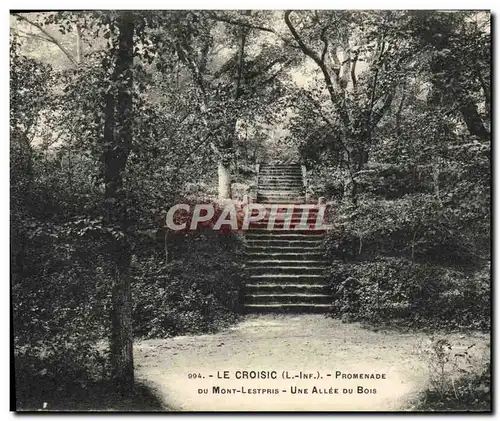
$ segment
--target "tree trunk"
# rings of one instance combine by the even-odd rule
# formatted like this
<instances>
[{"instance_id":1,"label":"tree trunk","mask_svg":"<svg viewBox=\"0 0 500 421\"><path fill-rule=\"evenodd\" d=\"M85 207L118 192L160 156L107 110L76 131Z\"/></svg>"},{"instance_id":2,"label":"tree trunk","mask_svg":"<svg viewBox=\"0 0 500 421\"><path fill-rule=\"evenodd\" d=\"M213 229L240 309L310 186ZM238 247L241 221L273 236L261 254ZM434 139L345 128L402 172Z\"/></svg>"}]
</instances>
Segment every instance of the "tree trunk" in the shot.
<instances>
[{"instance_id":1,"label":"tree trunk","mask_svg":"<svg viewBox=\"0 0 500 421\"><path fill-rule=\"evenodd\" d=\"M133 15L129 12L123 12L117 19L119 34L119 43L112 83L117 83L116 101L112 91L106 97L105 111L106 117L104 128L104 148L103 157L104 165L105 199L106 215L108 224L119 229L121 236L112 235L109 244L112 272L112 298L110 343L112 376L117 392L126 396L132 392L134 385L132 318L132 302L129 270L131 258L131 251L128 239L128 213L126 208L121 202L123 195L123 175L132 145L132 85L133 39L134 30Z\"/></svg>"},{"instance_id":2,"label":"tree trunk","mask_svg":"<svg viewBox=\"0 0 500 421\"><path fill-rule=\"evenodd\" d=\"M482 139L486 141L490 140L490 134L484 125L482 119L479 114L476 106L470 98L465 97L460 107L460 111L470 134L477 136Z\"/></svg>"},{"instance_id":3,"label":"tree trunk","mask_svg":"<svg viewBox=\"0 0 500 421\"><path fill-rule=\"evenodd\" d=\"M236 137L237 121L238 121L236 116L230 126L232 130L228 130L227 137L221 141L221 148L219 152L221 156L218 163L219 197L220 200L231 199L231 184L230 164L234 150L234 140ZM247 28L240 28L238 35L238 50L237 61L238 65L234 88L233 98L237 101L241 93L241 86L243 77L244 65L244 59ZM244 14L249 15L251 11L248 11Z\"/></svg>"},{"instance_id":4,"label":"tree trunk","mask_svg":"<svg viewBox=\"0 0 500 421\"><path fill-rule=\"evenodd\" d=\"M125 396L130 395L134 387L133 341L132 328L132 304L131 285L129 271L130 262L131 258L130 251L127 246L119 246L115 248L115 273L113 274L112 297L111 330L111 344L110 348L111 352L112 376L116 389L119 393Z\"/></svg>"},{"instance_id":5,"label":"tree trunk","mask_svg":"<svg viewBox=\"0 0 500 421\"><path fill-rule=\"evenodd\" d=\"M219 196L219 200L230 199L231 197L231 178L230 173L229 166L225 164L221 159L218 164Z\"/></svg>"},{"instance_id":6,"label":"tree trunk","mask_svg":"<svg viewBox=\"0 0 500 421\"><path fill-rule=\"evenodd\" d=\"M239 28L238 43L238 65L237 74L234 92L234 97L236 100L240 97L242 79L243 75L244 65L244 60L246 39L246 35L247 29L242 27ZM248 12L245 13L248 14Z\"/></svg>"}]
</instances>

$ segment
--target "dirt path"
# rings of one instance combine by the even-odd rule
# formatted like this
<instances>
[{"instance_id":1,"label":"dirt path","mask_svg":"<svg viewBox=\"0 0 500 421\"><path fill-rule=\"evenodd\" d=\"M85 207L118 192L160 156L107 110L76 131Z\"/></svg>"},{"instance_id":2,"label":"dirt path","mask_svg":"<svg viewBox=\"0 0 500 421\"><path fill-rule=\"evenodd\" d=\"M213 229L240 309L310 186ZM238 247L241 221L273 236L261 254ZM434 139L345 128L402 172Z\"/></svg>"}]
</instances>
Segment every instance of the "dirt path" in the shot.
<instances>
[{"instance_id":1,"label":"dirt path","mask_svg":"<svg viewBox=\"0 0 500 421\"><path fill-rule=\"evenodd\" d=\"M356 323L345 324L321 315L261 315L248 316L231 328L215 335L188 336L138 342L135 346L137 377L156 388L171 409L183 411L240 410L281 411L401 410L409 409L409 402L426 384L428 371L420 353L429 343L428 336L422 333L404 333L366 330ZM455 344L465 347L476 342L477 353L487 347L489 337L478 333L473 335L447 334L447 338ZM276 371L278 379L236 379L237 371ZM385 374L386 379L346 379L336 375L337 371L347 375L356 373ZM299 378L283 379L284 371L291 377L309 372L318 378L307 379ZM358 393L358 385L370 390L376 389L376 393ZM237 389L225 394L213 392L218 385L221 389ZM307 390L307 394L292 394L293 387ZM223 371L228 371L229 379L217 379L218 373L223 376ZM190 373L201 374L204 378L188 379ZM198 389L208 389L208 394L199 394ZM353 389L352 393L344 393L344 389ZM267 389L259 393L254 389Z\"/></svg>"}]
</instances>

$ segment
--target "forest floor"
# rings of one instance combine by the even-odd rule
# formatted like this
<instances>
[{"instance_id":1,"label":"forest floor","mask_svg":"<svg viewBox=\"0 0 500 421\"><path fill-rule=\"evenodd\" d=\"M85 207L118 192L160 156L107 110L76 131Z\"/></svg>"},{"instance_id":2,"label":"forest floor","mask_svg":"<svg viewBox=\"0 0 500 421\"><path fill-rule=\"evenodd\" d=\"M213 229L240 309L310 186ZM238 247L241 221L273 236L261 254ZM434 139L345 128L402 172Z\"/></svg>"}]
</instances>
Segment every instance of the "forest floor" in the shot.
<instances>
[{"instance_id":1,"label":"forest floor","mask_svg":"<svg viewBox=\"0 0 500 421\"><path fill-rule=\"evenodd\" d=\"M248 315L232 327L216 334L145 340L135 343L136 378L155 390L170 410L178 411L282 411L411 410L418 395L428 384L429 372L426 356L432 341L425 332L404 332L393 330L364 328L360 323L346 323L320 315ZM445 333L438 336L452 342L454 351L465 350L469 345L476 344L471 350L476 356L489 354L489 336L478 332L466 333ZM235 378L237 370L278 371L278 379L243 380ZM336 371L343 373L374 373L385 374L386 379L362 380L336 378ZM284 370L292 376L307 372L319 378L286 380L282 378ZM246 391L254 389L277 389L279 394L243 393L242 388ZM241 391L228 394L214 393L213 386L223 389L237 389ZM308 394L291 394L294 386L308 390ZM369 389L373 393L358 393L358 386ZM223 376L223 371L229 371L229 379L217 379L218 375ZM196 379L188 378L192 373L203 376ZM313 386L327 394L313 393ZM198 389L208 389L208 393L199 394ZM343 393L344 389L353 389L352 393ZM329 395L330 387L334 393Z\"/></svg>"}]
</instances>

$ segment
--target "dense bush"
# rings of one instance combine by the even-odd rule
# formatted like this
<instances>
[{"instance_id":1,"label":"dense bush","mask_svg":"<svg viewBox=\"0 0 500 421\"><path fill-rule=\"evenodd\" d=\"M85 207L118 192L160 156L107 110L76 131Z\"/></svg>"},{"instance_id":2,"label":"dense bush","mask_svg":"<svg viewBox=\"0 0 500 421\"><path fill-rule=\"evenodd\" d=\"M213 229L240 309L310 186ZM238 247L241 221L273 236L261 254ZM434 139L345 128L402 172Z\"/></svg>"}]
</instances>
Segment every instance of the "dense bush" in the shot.
<instances>
[{"instance_id":1,"label":"dense bush","mask_svg":"<svg viewBox=\"0 0 500 421\"><path fill-rule=\"evenodd\" d=\"M110 368L106 349L97 345L109 336L110 284L105 272L106 266L101 257L102 247L90 234L78 236L78 224L71 224L71 228L62 226L55 232L53 227L33 227L30 244L24 250L24 255L32 263L15 276L12 293L15 298L13 308L17 407L39 409L45 400L51 405L67 403L69 390L78 390L74 395L82 396L85 388L104 387L102 382L109 379ZM163 337L188 333L204 333L214 331L235 321L242 278L242 243L236 235L215 233L212 229L173 239L171 246L178 258L166 265L160 247L143 243L144 254L138 253L132 264L133 316L134 333L140 337Z\"/></svg>"},{"instance_id":2,"label":"dense bush","mask_svg":"<svg viewBox=\"0 0 500 421\"><path fill-rule=\"evenodd\" d=\"M408 260L400 258L384 258L373 261L365 261L346 263L334 262L328 271L329 283L335 298L334 315L349 320L368 320L372 322L380 322L398 319L409 325L432 327L464 327L482 329L488 329L490 318L490 298L489 267L471 277L463 272L428 264L413 264Z\"/></svg>"},{"instance_id":3,"label":"dense bush","mask_svg":"<svg viewBox=\"0 0 500 421\"><path fill-rule=\"evenodd\" d=\"M398 200L386 200L367 195L360 195L357 206L347 203L340 203L332 210L329 223L333 226L327 238L327 251L331 257L337 256L342 250L346 258L360 257L364 258L382 256L401 256L417 262L431 262L437 264L474 267L478 268L488 258L489 248L489 236L487 232L483 232L485 221L484 217L471 220L468 225L464 223L464 210L458 209L450 198L445 195L438 197L428 194L406 195ZM484 235L478 234L479 229Z\"/></svg>"},{"instance_id":4,"label":"dense bush","mask_svg":"<svg viewBox=\"0 0 500 421\"><path fill-rule=\"evenodd\" d=\"M133 284L133 294L134 302L133 309L135 335L146 337L162 337L190 333L200 333L213 331L235 320L243 278L242 265L242 243L236 234L221 234L212 230L205 230L188 235L175 238L171 247L175 250L176 260L166 265L161 259L154 257L142 262L136 262L134 269L136 275Z\"/></svg>"},{"instance_id":5,"label":"dense bush","mask_svg":"<svg viewBox=\"0 0 500 421\"><path fill-rule=\"evenodd\" d=\"M356 180L359 186L360 191L373 194L388 199L398 198L408 194L419 192L420 193L427 193L432 192L433 186L433 181L432 174L429 174L428 168L410 168L403 166L376 164L372 164L366 169L359 172L356 176Z\"/></svg>"}]
</instances>

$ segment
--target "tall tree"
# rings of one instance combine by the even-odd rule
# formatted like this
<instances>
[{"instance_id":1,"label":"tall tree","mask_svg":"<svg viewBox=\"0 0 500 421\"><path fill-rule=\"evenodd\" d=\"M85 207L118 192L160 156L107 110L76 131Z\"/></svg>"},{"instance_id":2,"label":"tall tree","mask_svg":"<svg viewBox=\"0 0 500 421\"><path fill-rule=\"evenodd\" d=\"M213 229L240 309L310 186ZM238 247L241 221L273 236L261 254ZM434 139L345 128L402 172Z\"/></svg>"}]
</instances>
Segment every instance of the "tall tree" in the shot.
<instances>
[{"instance_id":1,"label":"tall tree","mask_svg":"<svg viewBox=\"0 0 500 421\"><path fill-rule=\"evenodd\" d=\"M123 201L123 175L132 146L132 103L134 15L129 12L120 12L115 20L118 31L118 47L111 82L111 88L106 95L105 106L105 119L103 151L106 217L111 230L109 250L112 261L112 289L111 334L110 340L112 375L118 391L124 394L129 394L133 388L134 382L132 315L131 279L129 273L131 257L131 248L128 238L128 210Z\"/></svg>"},{"instance_id":2,"label":"tall tree","mask_svg":"<svg viewBox=\"0 0 500 421\"><path fill-rule=\"evenodd\" d=\"M429 72L432 87L431 100L434 105L445 105L454 114L458 113L470 134L479 138L483 141L488 142L490 138L490 66L491 60L490 17L476 12L463 11L455 13L435 13L425 12L415 13L411 15L410 27L419 46L427 52L429 59L423 66L423 70Z\"/></svg>"},{"instance_id":3,"label":"tall tree","mask_svg":"<svg viewBox=\"0 0 500 421\"><path fill-rule=\"evenodd\" d=\"M221 12L182 12L182 26L177 19L170 24L170 30L164 33L163 41L165 45L173 47L185 69L189 72L200 98L199 113L204 124L207 135L202 137L210 145L218 166L219 184L219 199L229 198L231 194L231 171L234 167L238 146L236 140L241 129L241 124L247 121L254 125L256 115L264 113L265 108L269 109L280 94L278 77L286 68L288 60L279 47L269 43L259 49L253 48L262 42L255 28L243 24L240 18L251 19L253 13L249 11ZM173 17L167 16L167 20Z\"/></svg>"}]
</instances>

